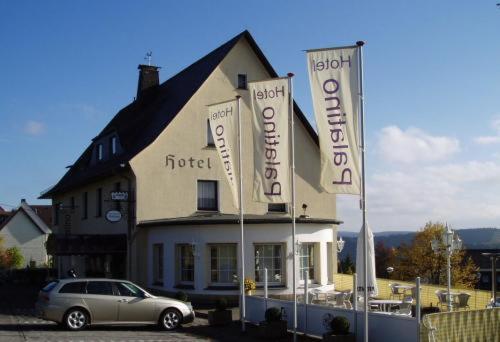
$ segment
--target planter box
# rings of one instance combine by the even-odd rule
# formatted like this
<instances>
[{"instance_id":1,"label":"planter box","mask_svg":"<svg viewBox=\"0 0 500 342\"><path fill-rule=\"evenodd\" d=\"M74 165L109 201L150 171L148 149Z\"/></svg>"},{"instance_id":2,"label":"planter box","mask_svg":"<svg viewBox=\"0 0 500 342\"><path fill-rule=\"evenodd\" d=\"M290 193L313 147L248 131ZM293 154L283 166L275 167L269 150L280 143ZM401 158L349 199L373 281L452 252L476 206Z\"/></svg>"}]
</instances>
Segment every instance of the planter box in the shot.
<instances>
[{"instance_id":1,"label":"planter box","mask_svg":"<svg viewBox=\"0 0 500 342\"><path fill-rule=\"evenodd\" d=\"M272 340L280 339L286 337L287 333L287 321L282 320L277 322L271 322L269 323L265 321L261 322L258 327L258 334L260 338L267 339L274 339Z\"/></svg>"},{"instance_id":2,"label":"planter box","mask_svg":"<svg viewBox=\"0 0 500 342\"><path fill-rule=\"evenodd\" d=\"M356 339L354 334L342 335L334 335L330 333L324 333L323 336L322 341L333 342L356 342Z\"/></svg>"},{"instance_id":3,"label":"planter box","mask_svg":"<svg viewBox=\"0 0 500 342\"><path fill-rule=\"evenodd\" d=\"M227 325L231 323L232 321L232 312L231 310L227 310L221 311L214 310L208 312L208 321L210 326L216 326Z\"/></svg>"}]
</instances>

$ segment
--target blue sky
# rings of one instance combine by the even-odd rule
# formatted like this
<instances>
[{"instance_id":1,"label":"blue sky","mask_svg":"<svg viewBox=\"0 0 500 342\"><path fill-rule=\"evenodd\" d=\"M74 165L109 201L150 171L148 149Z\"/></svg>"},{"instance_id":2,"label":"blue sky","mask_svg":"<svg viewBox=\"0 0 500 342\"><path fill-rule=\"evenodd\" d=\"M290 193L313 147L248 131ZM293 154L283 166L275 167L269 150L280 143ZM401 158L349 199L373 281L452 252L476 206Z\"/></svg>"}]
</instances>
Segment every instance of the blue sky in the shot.
<instances>
[{"instance_id":1,"label":"blue sky","mask_svg":"<svg viewBox=\"0 0 500 342\"><path fill-rule=\"evenodd\" d=\"M312 108L303 49L351 44L357 40L365 40L365 70L368 194L369 219L375 231L407 229L416 229L429 220L449 221L456 228L500 225L500 10L494 1L220 1L165 1L22 1L0 2L0 60L2 67L0 87L0 145L3 163L0 169L0 206L17 205L22 197L33 203L41 191L53 185L115 113L133 99L137 84L137 67L148 50L153 51L153 62L162 67L160 76L163 81L244 29L250 31L279 74L295 73L295 99L313 122ZM356 197L339 196L339 217L347 222L342 229L358 230L361 222Z\"/></svg>"}]
</instances>

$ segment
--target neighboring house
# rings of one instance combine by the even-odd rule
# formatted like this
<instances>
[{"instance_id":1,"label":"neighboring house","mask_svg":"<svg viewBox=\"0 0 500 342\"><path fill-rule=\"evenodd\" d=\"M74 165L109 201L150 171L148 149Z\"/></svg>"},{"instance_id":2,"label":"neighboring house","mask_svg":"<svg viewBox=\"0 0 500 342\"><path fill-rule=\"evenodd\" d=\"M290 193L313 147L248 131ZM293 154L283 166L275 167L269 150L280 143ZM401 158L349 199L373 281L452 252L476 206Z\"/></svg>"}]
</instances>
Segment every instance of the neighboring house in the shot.
<instances>
[{"instance_id":1,"label":"neighboring house","mask_svg":"<svg viewBox=\"0 0 500 342\"><path fill-rule=\"evenodd\" d=\"M50 252L57 256L60 276L73 267L79 275L127 277L146 286L168 291L176 291L181 288L192 294L229 295L239 293L234 278L242 264L239 248L240 234L238 214L208 127L207 105L234 98L238 95L242 96L243 176L245 219L245 260L246 276L262 284L264 267L268 269L274 293L290 293L292 289L292 249L290 205L258 203L252 200L253 164L252 116L247 81L261 80L278 76L250 34L244 31L163 83L159 84L159 67L140 64L137 98L119 112L97 136L59 182L41 197L52 199L54 208L54 232L48 244ZM298 263L297 269L302 279L305 269L309 271L309 282L324 284L332 282L337 263L336 196L322 192L319 185L320 169L320 155L317 135L299 107L294 104L295 115L297 212L304 215L297 216ZM128 192L128 198L120 201L111 199L111 192Z\"/></svg>"},{"instance_id":2,"label":"neighboring house","mask_svg":"<svg viewBox=\"0 0 500 342\"><path fill-rule=\"evenodd\" d=\"M0 205L0 227L2 226L5 221L9 218L12 213L12 212L5 211Z\"/></svg>"},{"instance_id":3,"label":"neighboring house","mask_svg":"<svg viewBox=\"0 0 500 342\"><path fill-rule=\"evenodd\" d=\"M474 262L479 268L479 272L481 275L477 284L476 288L484 290L492 290L492 261L490 257L483 256L482 253L500 253L500 249L466 249L466 257L470 256ZM497 283L496 288L500 290L500 258L497 258L496 265L496 273L497 277L496 281Z\"/></svg>"},{"instance_id":4,"label":"neighboring house","mask_svg":"<svg viewBox=\"0 0 500 342\"><path fill-rule=\"evenodd\" d=\"M29 266L31 262L38 266L48 263L48 257L46 247L46 242L51 231L47 222L51 221L51 206L29 206L23 198L19 208L12 212L10 216L0 226L0 234L4 239L4 248L18 247L24 258L24 266Z\"/></svg>"}]
</instances>

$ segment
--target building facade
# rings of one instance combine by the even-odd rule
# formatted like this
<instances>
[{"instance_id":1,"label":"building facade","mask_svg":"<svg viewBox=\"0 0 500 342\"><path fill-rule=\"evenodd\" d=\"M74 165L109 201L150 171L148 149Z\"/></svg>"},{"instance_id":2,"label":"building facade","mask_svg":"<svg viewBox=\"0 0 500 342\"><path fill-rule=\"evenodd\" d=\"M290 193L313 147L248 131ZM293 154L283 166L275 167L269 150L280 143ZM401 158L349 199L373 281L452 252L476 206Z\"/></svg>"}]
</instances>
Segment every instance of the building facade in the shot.
<instances>
[{"instance_id":1,"label":"building facade","mask_svg":"<svg viewBox=\"0 0 500 342\"><path fill-rule=\"evenodd\" d=\"M258 285L263 282L264 268L268 269L269 281L276 293L290 293L292 282L292 250L290 205L259 203L252 201L253 153L250 95L246 83L278 76L249 33L245 31L219 47L163 83L159 85L158 67L140 66L138 93L135 101L120 111L102 131L57 185L42 196L53 200L57 218L52 246L53 253L59 256L60 273L64 273L70 267L76 268L78 273L87 275L94 265L105 276L126 276L148 287L170 292L182 289L193 294L236 294L240 266L245 263L245 277L255 279ZM319 187L320 157L317 135L299 108L294 105L295 128L296 188L298 257L301 283L307 269L309 282L324 284L332 282L337 263L337 224L335 195L324 193ZM211 136L207 118L207 105L231 99L241 95L243 194L245 237L245 259L241 260L238 214ZM113 191L127 192L128 198L120 202L110 197ZM121 213L121 219L111 222L105 219L110 211ZM101 245L98 241L102 236L117 243ZM81 241L72 246L70 241Z\"/></svg>"},{"instance_id":2,"label":"building facade","mask_svg":"<svg viewBox=\"0 0 500 342\"><path fill-rule=\"evenodd\" d=\"M51 231L50 226L51 214L50 206L45 206L39 205L35 206L31 206L23 199L17 209L11 212L9 216L0 224L0 235L3 239L3 247L6 249L14 247L18 248L24 259L22 267L31 267L48 265L49 259L46 248L46 242Z\"/></svg>"}]
</instances>

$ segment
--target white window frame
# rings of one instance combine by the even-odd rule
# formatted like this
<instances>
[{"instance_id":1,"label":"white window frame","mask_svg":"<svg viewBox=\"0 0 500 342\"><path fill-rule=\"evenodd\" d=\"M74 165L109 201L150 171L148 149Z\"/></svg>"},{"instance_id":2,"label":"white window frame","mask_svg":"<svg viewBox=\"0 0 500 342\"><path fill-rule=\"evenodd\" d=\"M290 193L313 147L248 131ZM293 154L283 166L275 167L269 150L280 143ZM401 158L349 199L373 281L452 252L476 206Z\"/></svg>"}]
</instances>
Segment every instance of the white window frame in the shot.
<instances>
[{"instance_id":1,"label":"white window frame","mask_svg":"<svg viewBox=\"0 0 500 342\"><path fill-rule=\"evenodd\" d=\"M220 194L219 183L217 180L201 179L197 179L196 184L196 195L197 193L196 200L196 210L199 212L219 212L220 210ZM198 205L199 194L198 189L198 183L200 182L206 182L215 183L215 191L216 199L215 197L216 208L214 209L202 208L200 209Z\"/></svg>"},{"instance_id":2,"label":"white window frame","mask_svg":"<svg viewBox=\"0 0 500 342\"><path fill-rule=\"evenodd\" d=\"M280 254L280 271L281 279L277 281L273 275L275 269L268 269L268 285L275 285L286 286L286 261L285 257L286 253L286 244L278 242L265 242L263 243L254 243L254 253L253 257L254 263L254 276L258 284L264 284L264 275L262 275L262 279L257 280L257 272L260 271L264 272L264 268L259 270L256 268L258 267L257 262L258 247L269 246L280 246L281 249ZM265 257L259 256L259 258L268 258L275 259L273 250L273 257ZM271 263L274 265L274 262Z\"/></svg>"},{"instance_id":3,"label":"white window frame","mask_svg":"<svg viewBox=\"0 0 500 342\"><path fill-rule=\"evenodd\" d=\"M309 272L308 283L314 282L316 274L316 254L315 256L316 250L316 243L312 242L304 242L300 244L299 253L299 277L300 283L304 283L304 274L303 274L305 269L311 270L312 269L314 273ZM311 268L309 249L307 252L307 256L304 252L304 248L306 247L312 247L312 255L313 263ZM306 259L307 257L308 263L308 267L302 267L302 259Z\"/></svg>"},{"instance_id":4,"label":"white window frame","mask_svg":"<svg viewBox=\"0 0 500 342\"><path fill-rule=\"evenodd\" d=\"M209 277L209 281L208 281L210 285L220 285L224 286L233 285L237 285L234 275L238 276L238 260L237 243L212 243L208 245L209 259L208 263ZM231 276L227 282L220 281L219 274L221 270L221 259L220 254L221 256L220 249L218 249L222 247L232 247L234 251L234 258L234 263L233 276ZM212 273L214 270L212 267L212 249L217 247L217 256L216 261L217 265L215 271L217 272L218 276L216 281L212 280Z\"/></svg>"},{"instance_id":5,"label":"white window frame","mask_svg":"<svg viewBox=\"0 0 500 342\"><path fill-rule=\"evenodd\" d=\"M194 252L195 252L193 244L184 243L180 243L176 245L176 265L177 283L183 285L194 285L196 268L195 261ZM183 259L182 250L185 247L191 249L191 254L193 269L192 267L193 279L191 280L184 280L182 276L184 270L182 266ZM188 270L190 269L185 269Z\"/></svg>"}]
</instances>

